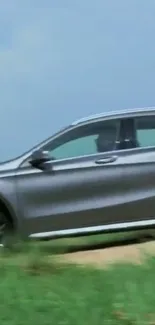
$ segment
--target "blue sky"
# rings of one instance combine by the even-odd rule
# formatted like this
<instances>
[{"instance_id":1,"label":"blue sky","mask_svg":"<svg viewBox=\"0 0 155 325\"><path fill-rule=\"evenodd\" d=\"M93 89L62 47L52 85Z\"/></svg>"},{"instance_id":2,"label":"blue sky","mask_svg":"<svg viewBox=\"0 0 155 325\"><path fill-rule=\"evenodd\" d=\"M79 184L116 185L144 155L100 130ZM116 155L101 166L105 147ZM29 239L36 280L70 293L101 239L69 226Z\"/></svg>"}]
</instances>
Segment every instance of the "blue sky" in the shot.
<instances>
[{"instance_id":1,"label":"blue sky","mask_svg":"<svg viewBox=\"0 0 155 325\"><path fill-rule=\"evenodd\" d=\"M6 0L0 2L0 77L1 113L0 123L1 149L1 160L16 156L50 135L73 120L89 114L114 109L133 107L151 106L155 105L155 44L154 40L155 28L155 0L149 0L73 0Z\"/></svg>"}]
</instances>

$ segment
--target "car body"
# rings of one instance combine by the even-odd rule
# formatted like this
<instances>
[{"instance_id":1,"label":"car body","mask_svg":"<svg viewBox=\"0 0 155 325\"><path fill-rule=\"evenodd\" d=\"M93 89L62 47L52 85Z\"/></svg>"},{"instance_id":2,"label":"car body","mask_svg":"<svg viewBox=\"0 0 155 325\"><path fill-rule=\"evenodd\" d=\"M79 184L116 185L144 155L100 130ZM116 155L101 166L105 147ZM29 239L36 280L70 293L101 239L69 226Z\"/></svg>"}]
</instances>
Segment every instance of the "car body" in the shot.
<instances>
[{"instance_id":1,"label":"car body","mask_svg":"<svg viewBox=\"0 0 155 325\"><path fill-rule=\"evenodd\" d=\"M95 233L151 227L155 225L155 108L144 108L140 109L130 109L98 114L76 121L67 127L16 159L0 164L0 215L2 228L11 229L22 236L41 239ZM2 235L5 236L5 230Z\"/></svg>"}]
</instances>

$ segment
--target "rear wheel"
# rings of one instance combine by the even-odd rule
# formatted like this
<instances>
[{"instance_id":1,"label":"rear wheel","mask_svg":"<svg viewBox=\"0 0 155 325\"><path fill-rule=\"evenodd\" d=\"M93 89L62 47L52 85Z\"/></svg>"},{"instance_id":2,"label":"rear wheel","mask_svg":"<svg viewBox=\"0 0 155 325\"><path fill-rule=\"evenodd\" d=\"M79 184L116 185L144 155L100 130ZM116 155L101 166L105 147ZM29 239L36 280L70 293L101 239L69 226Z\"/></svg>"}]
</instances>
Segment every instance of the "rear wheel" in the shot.
<instances>
[{"instance_id":1,"label":"rear wheel","mask_svg":"<svg viewBox=\"0 0 155 325\"><path fill-rule=\"evenodd\" d=\"M8 248L12 246L14 238L14 231L13 226L5 214L6 213L0 212L0 247L4 247Z\"/></svg>"}]
</instances>

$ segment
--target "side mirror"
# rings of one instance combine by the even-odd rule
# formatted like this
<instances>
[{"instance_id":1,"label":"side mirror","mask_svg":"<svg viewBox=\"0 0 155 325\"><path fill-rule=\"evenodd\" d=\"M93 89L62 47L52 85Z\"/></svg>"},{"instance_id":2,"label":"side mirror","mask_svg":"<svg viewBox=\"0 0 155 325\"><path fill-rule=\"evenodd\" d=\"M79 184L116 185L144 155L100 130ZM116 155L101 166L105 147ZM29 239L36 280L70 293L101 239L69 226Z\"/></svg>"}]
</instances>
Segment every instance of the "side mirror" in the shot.
<instances>
[{"instance_id":1,"label":"side mirror","mask_svg":"<svg viewBox=\"0 0 155 325\"><path fill-rule=\"evenodd\" d=\"M31 155L30 160L31 165L37 168L43 167L42 166L44 163L49 161L50 160L52 159L50 157L48 151L36 150L34 151L33 151Z\"/></svg>"}]
</instances>

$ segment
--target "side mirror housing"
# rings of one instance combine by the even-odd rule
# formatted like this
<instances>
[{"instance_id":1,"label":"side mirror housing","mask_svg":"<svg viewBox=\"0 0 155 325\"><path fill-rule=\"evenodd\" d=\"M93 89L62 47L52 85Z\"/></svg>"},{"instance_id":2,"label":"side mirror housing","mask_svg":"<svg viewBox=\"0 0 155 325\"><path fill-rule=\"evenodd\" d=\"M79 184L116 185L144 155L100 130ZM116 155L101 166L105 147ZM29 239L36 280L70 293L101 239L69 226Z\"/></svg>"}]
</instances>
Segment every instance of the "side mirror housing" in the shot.
<instances>
[{"instance_id":1,"label":"side mirror housing","mask_svg":"<svg viewBox=\"0 0 155 325\"><path fill-rule=\"evenodd\" d=\"M43 164L49 161L50 161L50 159L48 151L43 151L39 149L40 150L37 150L33 151L31 155L30 160L31 165L37 168L41 168L39 167L43 166Z\"/></svg>"}]
</instances>

